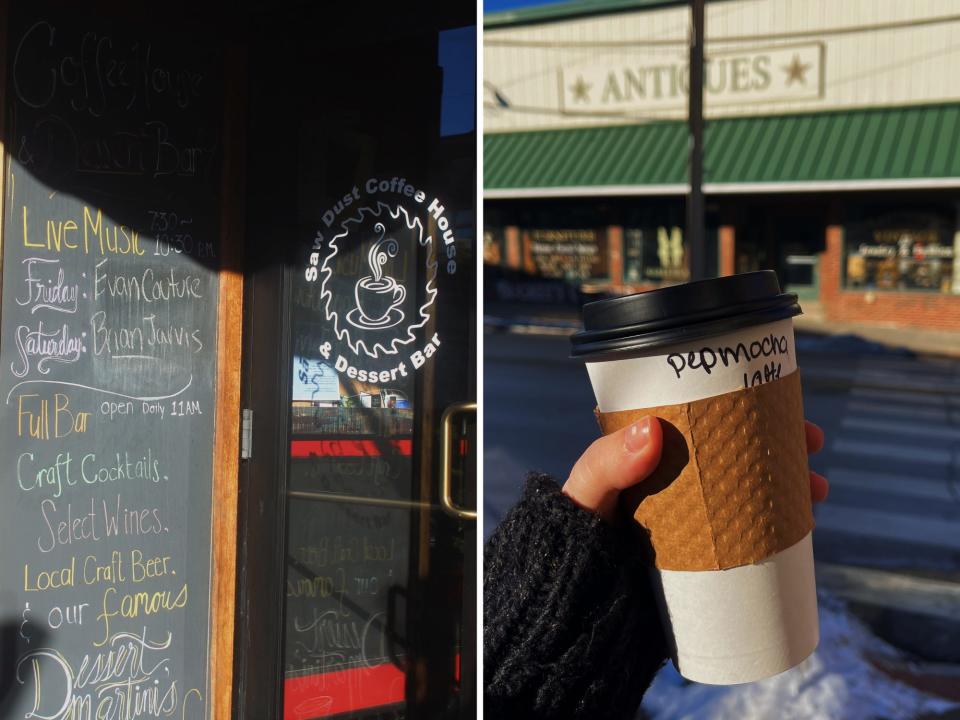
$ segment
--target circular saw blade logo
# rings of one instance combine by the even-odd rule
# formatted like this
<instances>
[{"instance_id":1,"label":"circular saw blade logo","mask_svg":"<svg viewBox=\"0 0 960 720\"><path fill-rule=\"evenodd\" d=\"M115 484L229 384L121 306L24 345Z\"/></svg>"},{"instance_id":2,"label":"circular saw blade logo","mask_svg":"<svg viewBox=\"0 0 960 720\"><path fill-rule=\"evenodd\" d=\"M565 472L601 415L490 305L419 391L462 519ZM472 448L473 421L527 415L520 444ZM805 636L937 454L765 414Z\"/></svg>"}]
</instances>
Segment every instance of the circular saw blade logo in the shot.
<instances>
[{"instance_id":1,"label":"circular saw blade logo","mask_svg":"<svg viewBox=\"0 0 960 720\"><path fill-rule=\"evenodd\" d=\"M321 296L326 320L332 323L336 338L347 343L353 352L374 358L398 353L400 347L416 341L415 332L430 320L430 309L438 293L435 285L438 265L435 255L432 236L425 234L420 218L410 215L402 205L393 206L377 201L375 207L361 207L356 214L340 223L341 230L327 242L328 251L321 268ZM403 256L410 252L415 268L420 246L424 248L425 263L423 304L411 309L407 298L413 299L412 289L397 278L398 269L411 259Z\"/></svg>"}]
</instances>

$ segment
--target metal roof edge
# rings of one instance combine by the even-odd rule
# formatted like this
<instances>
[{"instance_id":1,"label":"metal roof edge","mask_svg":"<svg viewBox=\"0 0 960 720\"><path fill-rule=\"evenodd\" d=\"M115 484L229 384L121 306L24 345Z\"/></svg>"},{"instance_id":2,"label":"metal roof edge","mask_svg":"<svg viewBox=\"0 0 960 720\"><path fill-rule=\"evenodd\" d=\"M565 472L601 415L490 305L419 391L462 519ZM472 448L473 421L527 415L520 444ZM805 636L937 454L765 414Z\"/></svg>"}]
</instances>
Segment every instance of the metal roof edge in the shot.
<instances>
[{"instance_id":1,"label":"metal roof edge","mask_svg":"<svg viewBox=\"0 0 960 720\"><path fill-rule=\"evenodd\" d=\"M483 16L483 29L556 22L574 19L581 17L647 10L664 7L689 4L688 0L569 0L565 2L559 2L488 13ZM714 3L721 0L708 0Z\"/></svg>"},{"instance_id":2,"label":"metal roof edge","mask_svg":"<svg viewBox=\"0 0 960 720\"><path fill-rule=\"evenodd\" d=\"M675 184L628 185L564 186L525 188L498 188L484 189L483 194L484 199L514 199L615 196L668 195L682 195L688 193L690 189L689 185L685 183Z\"/></svg>"},{"instance_id":3,"label":"metal roof edge","mask_svg":"<svg viewBox=\"0 0 960 720\"><path fill-rule=\"evenodd\" d=\"M960 177L940 177L938 178L898 178L803 181L720 183L703 183L704 193L711 194L782 193L867 191L877 190L945 189L960 188Z\"/></svg>"},{"instance_id":4,"label":"metal roof edge","mask_svg":"<svg viewBox=\"0 0 960 720\"><path fill-rule=\"evenodd\" d=\"M940 178L902 178L825 181L756 182L734 183L703 183L704 193L711 195L756 193L761 194L823 192L841 192L883 190L946 189L960 188L960 177L944 177ZM501 188L483 189L484 200L583 197L612 197L682 195L690 191L689 184L653 184L649 185L612 185L524 188Z\"/></svg>"}]
</instances>

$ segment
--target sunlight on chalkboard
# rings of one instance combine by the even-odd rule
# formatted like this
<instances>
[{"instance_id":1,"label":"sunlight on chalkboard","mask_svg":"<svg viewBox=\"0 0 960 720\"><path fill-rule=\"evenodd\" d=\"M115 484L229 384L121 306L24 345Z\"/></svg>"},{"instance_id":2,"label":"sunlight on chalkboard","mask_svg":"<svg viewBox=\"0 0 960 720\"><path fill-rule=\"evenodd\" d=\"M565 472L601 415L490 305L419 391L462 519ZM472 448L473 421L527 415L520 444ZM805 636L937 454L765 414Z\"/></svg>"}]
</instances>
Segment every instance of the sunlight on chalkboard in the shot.
<instances>
[{"instance_id":1,"label":"sunlight on chalkboard","mask_svg":"<svg viewBox=\"0 0 960 720\"><path fill-rule=\"evenodd\" d=\"M14 690L0 697L0 717L70 718L135 716L209 717L209 651L213 466L220 218L221 102L215 88L224 85L216 47L173 32L162 35L145 27L115 27L93 15L65 17L61 7L36 1L12 4L8 11L7 143L16 149L4 167L2 315L0 327L0 457L13 467L0 499L0 576L13 581L0 592L0 632L11 626L17 631L3 638L1 680L16 678ZM111 68L126 67L124 78L146 77L148 65L155 83L121 81ZM97 46L96 63L89 60L91 43Z\"/></svg>"}]
</instances>

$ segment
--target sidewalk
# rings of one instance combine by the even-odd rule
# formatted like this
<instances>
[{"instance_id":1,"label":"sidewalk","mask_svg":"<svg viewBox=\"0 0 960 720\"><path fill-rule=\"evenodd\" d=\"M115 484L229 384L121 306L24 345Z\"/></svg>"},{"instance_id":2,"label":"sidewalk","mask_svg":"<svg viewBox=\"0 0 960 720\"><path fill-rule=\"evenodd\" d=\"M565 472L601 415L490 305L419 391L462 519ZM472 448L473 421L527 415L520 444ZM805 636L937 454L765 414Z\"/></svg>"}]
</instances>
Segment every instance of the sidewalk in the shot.
<instances>
[{"instance_id":1,"label":"sidewalk","mask_svg":"<svg viewBox=\"0 0 960 720\"><path fill-rule=\"evenodd\" d=\"M826 337L854 336L883 345L891 349L904 349L916 354L937 355L960 359L960 333L896 326L832 322L824 319L818 301L803 301L804 314L795 318L794 322L797 333ZM486 303L484 307L484 324L489 330L522 334L569 335L581 327L578 311L568 307L511 305L504 303Z\"/></svg>"},{"instance_id":2,"label":"sidewalk","mask_svg":"<svg viewBox=\"0 0 960 720\"><path fill-rule=\"evenodd\" d=\"M908 326L898 326L832 322L825 320L819 301L803 301L804 314L795 318L794 322L797 332L829 336L854 335L893 348L905 348L917 354L946 356L960 358L960 333L916 328Z\"/></svg>"}]
</instances>

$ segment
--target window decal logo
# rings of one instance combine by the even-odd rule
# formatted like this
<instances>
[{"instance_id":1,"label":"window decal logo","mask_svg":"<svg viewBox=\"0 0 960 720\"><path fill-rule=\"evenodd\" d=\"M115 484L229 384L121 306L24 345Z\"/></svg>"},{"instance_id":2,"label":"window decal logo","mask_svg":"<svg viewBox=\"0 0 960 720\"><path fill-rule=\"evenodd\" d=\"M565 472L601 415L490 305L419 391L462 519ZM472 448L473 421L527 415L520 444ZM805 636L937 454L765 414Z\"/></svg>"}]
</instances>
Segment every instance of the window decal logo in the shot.
<instances>
[{"instance_id":1,"label":"window decal logo","mask_svg":"<svg viewBox=\"0 0 960 720\"><path fill-rule=\"evenodd\" d=\"M375 228L380 234L380 239L372 244L367 259L371 274L363 277L357 281L354 291L357 305L347 316L347 322L360 329L385 329L393 327L404 320L404 314L400 308L406 295L406 289L393 278L383 274L383 267L387 260L397 256L399 249L398 243L392 238L384 238L385 226L381 223L376 223Z\"/></svg>"},{"instance_id":2,"label":"window decal logo","mask_svg":"<svg viewBox=\"0 0 960 720\"><path fill-rule=\"evenodd\" d=\"M308 284L301 288L300 302L315 313L301 335L306 340L297 351L330 366L342 382L352 380L361 383L352 389L361 395L374 391L363 384L391 387L427 364L440 349L441 339L438 329L438 285L454 279L458 262L454 226L446 208L439 200L396 176L390 179L370 178L356 185L319 213L321 223L313 239L303 276Z\"/></svg>"},{"instance_id":3,"label":"window decal logo","mask_svg":"<svg viewBox=\"0 0 960 720\"><path fill-rule=\"evenodd\" d=\"M377 358L384 354L393 355L399 353L400 347L416 341L415 332L430 320L430 309L437 295L435 286L437 263L432 237L426 234L419 218L411 216L401 204L390 206L379 200L373 207L360 207L356 215L341 222L341 231L328 241L328 253L320 269L321 293L326 321L332 323L336 339L347 343L354 354ZM409 321L404 310L405 300L415 288L408 289L403 283L418 277L418 272L410 272L411 279L397 281L395 264L414 264L420 246L426 247L423 289L424 301ZM358 268L355 256L341 263L340 259L345 257L344 248L355 248L369 246L363 266ZM358 272L364 273L352 283L352 296L346 299L350 309L343 313L344 299L335 297L347 290L343 278L355 278ZM397 237L406 238L406 247L402 249Z\"/></svg>"}]
</instances>

